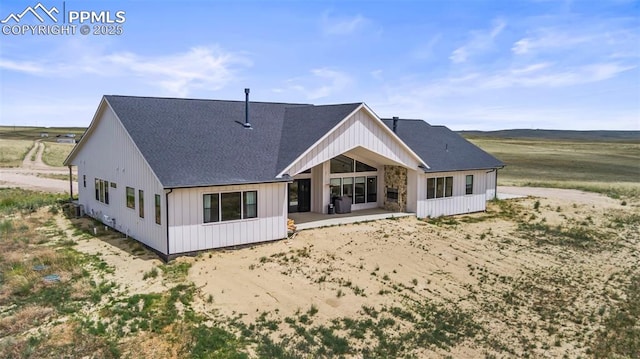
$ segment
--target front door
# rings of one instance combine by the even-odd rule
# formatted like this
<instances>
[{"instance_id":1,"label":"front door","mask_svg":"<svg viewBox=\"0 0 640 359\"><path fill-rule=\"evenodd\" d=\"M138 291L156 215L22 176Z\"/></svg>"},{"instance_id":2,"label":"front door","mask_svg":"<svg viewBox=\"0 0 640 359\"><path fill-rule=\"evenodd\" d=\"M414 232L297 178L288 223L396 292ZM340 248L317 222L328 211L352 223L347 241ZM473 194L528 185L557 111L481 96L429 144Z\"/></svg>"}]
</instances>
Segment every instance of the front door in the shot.
<instances>
[{"instance_id":1,"label":"front door","mask_svg":"<svg viewBox=\"0 0 640 359\"><path fill-rule=\"evenodd\" d=\"M310 212L311 192L311 179L298 179L289 184L289 192L288 196L289 206L289 213L302 212Z\"/></svg>"}]
</instances>

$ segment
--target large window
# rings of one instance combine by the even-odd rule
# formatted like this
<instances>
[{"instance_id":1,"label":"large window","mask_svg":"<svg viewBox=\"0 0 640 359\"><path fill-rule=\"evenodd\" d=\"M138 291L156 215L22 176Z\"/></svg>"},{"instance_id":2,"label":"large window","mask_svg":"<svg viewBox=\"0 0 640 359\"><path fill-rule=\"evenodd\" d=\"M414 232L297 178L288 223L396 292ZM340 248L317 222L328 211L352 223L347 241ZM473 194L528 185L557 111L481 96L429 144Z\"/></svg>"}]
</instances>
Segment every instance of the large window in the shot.
<instances>
[{"instance_id":1,"label":"large window","mask_svg":"<svg viewBox=\"0 0 640 359\"><path fill-rule=\"evenodd\" d=\"M343 155L338 155L330 160L330 173L343 173L364 172L368 172L377 171L376 168L364 163Z\"/></svg>"},{"instance_id":2,"label":"large window","mask_svg":"<svg viewBox=\"0 0 640 359\"><path fill-rule=\"evenodd\" d=\"M466 186L465 191L466 195L470 195L473 194L473 175L467 175L466 178Z\"/></svg>"},{"instance_id":3,"label":"large window","mask_svg":"<svg viewBox=\"0 0 640 359\"><path fill-rule=\"evenodd\" d=\"M135 192L134 188L128 187L126 187L126 205L128 208L135 209Z\"/></svg>"},{"instance_id":4,"label":"large window","mask_svg":"<svg viewBox=\"0 0 640 359\"><path fill-rule=\"evenodd\" d=\"M155 195L155 221L157 224L161 224L161 199L160 195L156 194Z\"/></svg>"},{"instance_id":5,"label":"large window","mask_svg":"<svg viewBox=\"0 0 640 359\"><path fill-rule=\"evenodd\" d=\"M203 222L205 223L245 219L256 218L258 209L257 206L258 202L257 195L257 191L247 191L243 192L229 192L209 194L204 194L203 199Z\"/></svg>"},{"instance_id":6,"label":"large window","mask_svg":"<svg viewBox=\"0 0 640 359\"><path fill-rule=\"evenodd\" d=\"M452 197L453 187L453 177L447 177L427 178L427 199L439 198L446 197Z\"/></svg>"},{"instance_id":7,"label":"large window","mask_svg":"<svg viewBox=\"0 0 640 359\"><path fill-rule=\"evenodd\" d=\"M141 218L144 218L144 191L139 189L138 194L139 213L139 217Z\"/></svg>"},{"instance_id":8,"label":"large window","mask_svg":"<svg viewBox=\"0 0 640 359\"><path fill-rule=\"evenodd\" d=\"M109 204L109 182L101 179L95 178L94 185L95 183L95 199L100 202L107 204Z\"/></svg>"}]
</instances>

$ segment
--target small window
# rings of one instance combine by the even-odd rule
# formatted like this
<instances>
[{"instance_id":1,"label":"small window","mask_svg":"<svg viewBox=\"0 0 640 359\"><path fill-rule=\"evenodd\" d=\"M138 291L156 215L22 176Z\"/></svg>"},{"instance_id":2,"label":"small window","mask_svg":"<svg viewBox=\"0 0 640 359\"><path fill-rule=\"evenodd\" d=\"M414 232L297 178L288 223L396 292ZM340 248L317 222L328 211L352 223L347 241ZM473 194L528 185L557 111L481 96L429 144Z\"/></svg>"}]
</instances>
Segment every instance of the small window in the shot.
<instances>
[{"instance_id":1,"label":"small window","mask_svg":"<svg viewBox=\"0 0 640 359\"><path fill-rule=\"evenodd\" d=\"M386 196L388 201L391 202L398 202L398 189L396 188L387 188L387 194Z\"/></svg>"},{"instance_id":2,"label":"small window","mask_svg":"<svg viewBox=\"0 0 640 359\"><path fill-rule=\"evenodd\" d=\"M444 196L446 197L450 197L452 196L453 188L453 177L445 177L445 192Z\"/></svg>"},{"instance_id":3,"label":"small window","mask_svg":"<svg viewBox=\"0 0 640 359\"><path fill-rule=\"evenodd\" d=\"M473 175L467 175L466 178L466 189L465 193L468 195L474 194L473 193Z\"/></svg>"},{"instance_id":4,"label":"small window","mask_svg":"<svg viewBox=\"0 0 640 359\"><path fill-rule=\"evenodd\" d=\"M108 181L104 181L104 202L105 204L109 204L109 183Z\"/></svg>"},{"instance_id":5,"label":"small window","mask_svg":"<svg viewBox=\"0 0 640 359\"><path fill-rule=\"evenodd\" d=\"M436 198L436 185L435 187L436 179L434 178L428 178L427 181L427 199L431 199Z\"/></svg>"},{"instance_id":6,"label":"small window","mask_svg":"<svg viewBox=\"0 0 640 359\"><path fill-rule=\"evenodd\" d=\"M356 170L356 172L364 172L377 171L377 169L365 163L358 161L356 161L356 166L355 164Z\"/></svg>"},{"instance_id":7,"label":"small window","mask_svg":"<svg viewBox=\"0 0 640 359\"><path fill-rule=\"evenodd\" d=\"M86 188L86 175L83 175L83 187Z\"/></svg>"},{"instance_id":8,"label":"small window","mask_svg":"<svg viewBox=\"0 0 640 359\"><path fill-rule=\"evenodd\" d=\"M126 205L128 208L135 209L135 193L134 188L128 187L126 187Z\"/></svg>"},{"instance_id":9,"label":"small window","mask_svg":"<svg viewBox=\"0 0 640 359\"><path fill-rule=\"evenodd\" d=\"M115 182L111 182L110 184L111 188L115 188L113 189L117 188L117 184Z\"/></svg>"},{"instance_id":10,"label":"small window","mask_svg":"<svg viewBox=\"0 0 640 359\"><path fill-rule=\"evenodd\" d=\"M160 195L156 194L155 197L155 221L157 224L161 224L161 199Z\"/></svg>"},{"instance_id":11,"label":"small window","mask_svg":"<svg viewBox=\"0 0 640 359\"><path fill-rule=\"evenodd\" d=\"M244 214L243 218L247 219L248 218L257 218L257 191L248 191L243 193L244 197L243 206Z\"/></svg>"},{"instance_id":12,"label":"small window","mask_svg":"<svg viewBox=\"0 0 640 359\"><path fill-rule=\"evenodd\" d=\"M105 202L104 197L104 182L103 180L99 180L99 201L104 203Z\"/></svg>"},{"instance_id":13,"label":"small window","mask_svg":"<svg viewBox=\"0 0 640 359\"><path fill-rule=\"evenodd\" d=\"M140 218L144 218L144 194L143 190L139 190L138 193L138 198L139 212L139 216Z\"/></svg>"},{"instance_id":14,"label":"small window","mask_svg":"<svg viewBox=\"0 0 640 359\"><path fill-rule=\"evenodd\" d=\"M96 201L100 201L100 180L96 178L95 179L94 183L95 189L95 199Z\"/></svg>"},{"instance_id":15,"label":"small window","mask_svg":"<svg viewBox=\"0 0 640 359\"><path fill-rule=\"evenodd\" d=\"M366 201L366 178L364 177L356 177L355 179L354 194L355 192L354 203L358 204L359 203L365 203Z\"/></svg>"},{"instance_id":16,"label":"small window","mask_svg":"<svg viewBox=\"0 0 640 359\"><path fill-rule=\"evenodd\" d=\"M219 194L205 194L203 198L204 219L203 217L204 223L217 222L219 221Z\"/></svg>"}]
</instances>

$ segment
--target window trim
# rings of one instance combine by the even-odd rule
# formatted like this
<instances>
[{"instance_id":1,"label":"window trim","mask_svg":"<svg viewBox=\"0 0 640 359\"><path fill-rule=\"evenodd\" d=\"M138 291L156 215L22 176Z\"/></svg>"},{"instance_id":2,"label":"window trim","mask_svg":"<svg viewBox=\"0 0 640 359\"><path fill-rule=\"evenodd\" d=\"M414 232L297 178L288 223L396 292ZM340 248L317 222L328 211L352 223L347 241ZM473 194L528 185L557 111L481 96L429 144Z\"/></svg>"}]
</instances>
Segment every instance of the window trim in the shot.
<instances>
[{"instance_id":1,"label":"window trim","mask_svg":"<svg viewBox=\"0 0 640 359\"><path fill-rule=\"evenodd\" d=\"M135 189L132 187L126 186L125 195L125 203L126 207L131 209L135 210ZM131 205L131 207L129 201L130 197L132 198ZM131 196L129 193L131 190Z\"/></svg>"},{"instance_id":2,"label":"window trim","mask_svg":"<svg viewBox=\"0 0 640 359\"><path fill-rule=\"evenodd\" d=\"M144 190L140 189L138 191L138 213L139 217L143 219L145 218L144 207Z\"/></svg>"},{"instance_id":3,"label":"window trim","mask_svg":"<svg viewBox=\"0 0 640 359\"><path fill-rule=\"evenodd\" d=\"M161 197L159 194L155 194L155 223L159 225L161 225L162 220L161 201Z\"/></svg>"},{"instance_id":4,"label":"window trim","mask_svg":"<svg viewBox=\"0 0 640 359\"><path fill-rule=\"evenodd\" d=\"M202 224L207 225L245 221L255 220L259 218L259 192L256 188L251 190L230 191L210 192L206 192L202 193ZM223 219L222 206L222 200L225 194L236 194L236 193L240 194L240 218L227 219ZM205 211L205 196L212 196L212 199L217 197L217 219L210 218L210 220L206 222ZM251 204L255 207L255 216L247 217L247 205L246 203L247 197L246 193L255 192L255 204ZM213 206L209 209L213 212ZM214 214L211 212L210 217Z\"/></svg>"},{"instance_id":5,"label":"window trim","mask_svg":"<svg viewBox=\"0 0 640 359\"><path fill-rule=\"evenodd\" d=\"M474 179L474 175L466 175L465 180L465 195L473 195ZM471 182L469 184L469 180L470 178Z\"/></svg>"},{"instance_id":6,"label":"window trim","mask_svg":"<svg viewBox=\"0 0 640 359\"><path fill-rule=\"evenodd\" d=\"M454 197L453 194L454 190L453 189L454 185L453 176L443 176L439 177L431 177L427 178L426 195L426 200L432 200L444 198L449 198Z\"/></svg>"}]
</instances>

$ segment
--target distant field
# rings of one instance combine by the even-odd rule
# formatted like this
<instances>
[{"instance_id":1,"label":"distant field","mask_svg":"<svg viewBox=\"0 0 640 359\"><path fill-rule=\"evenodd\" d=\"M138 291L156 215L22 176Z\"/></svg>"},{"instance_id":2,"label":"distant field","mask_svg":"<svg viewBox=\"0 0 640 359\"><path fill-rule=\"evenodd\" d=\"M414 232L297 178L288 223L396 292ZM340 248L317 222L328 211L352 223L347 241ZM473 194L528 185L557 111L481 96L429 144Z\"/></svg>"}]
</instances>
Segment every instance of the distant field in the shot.
<instances>
[{"instance_id":1,"label":"distant field","mask_svg":"<svg viewBox=\"0 0 640 359\"><path fill-rule=\"evenodd\" d=\"M0 139L0 167L15 167L20 166L25 156L33 145L33 140L10 140Z\"/></svg>"},{"instance_id":2,"label":"distant field","mask_svg":"<svg viewBox=\"0 0 640 359\"><path fill-rule=\"evenodd\" d=\"M74 144L54 143L46 143L42 158L43 162L48 165L58 167L63 166L63 162L74 147Z\"/></svg>"},{"instance_id":3,"label":"distant field","mask_svg":"<svg viewBox=\"0 0 640 359\"><path fill-rule=\"evenodd\" d=\"M529 185L549 187L574 188L607 193L611 195L640 195L640 143L631 141L589 141L530 139L513 139L482 137L471 137L469 140L503 161L507 166L499 172L499 185Z\"/></svg>"},{"instance_id":4,"label":"distant field","mask_svg":"<svg viewBox=\"0 0 640 359\"><path fill-rule=\"evenodd\" d=\"M56 136L71 133L75 134L77 138L84 134L86 128L78 127L66 127L46 128L42 127L18 126L0 126L0 139L6 139L29 140L40 139L45 142L56 142ZM49 137L41 137L41 133L47 133Z\"/></svg>"}]
</instances>

